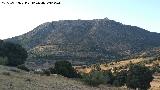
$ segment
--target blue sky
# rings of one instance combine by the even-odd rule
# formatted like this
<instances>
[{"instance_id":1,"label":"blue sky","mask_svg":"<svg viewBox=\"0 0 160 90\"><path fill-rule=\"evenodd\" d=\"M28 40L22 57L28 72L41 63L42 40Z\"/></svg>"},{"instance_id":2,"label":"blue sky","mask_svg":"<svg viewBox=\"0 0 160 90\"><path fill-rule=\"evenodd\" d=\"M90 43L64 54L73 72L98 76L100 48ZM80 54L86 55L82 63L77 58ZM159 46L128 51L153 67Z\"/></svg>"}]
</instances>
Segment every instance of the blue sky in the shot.
<instances>
[{"instance_id":1,"label":"blue sky","mask_svg":"<svg viewBox=\"0 0 160 90\"><path fill-rule=\"evenodd\" d=\"M0 31L0 39L10 38L11 37L15 36L20 35L29 31L30 31L37 26L43 23L48 22L60 20L64 20L91 19L102 19L106 17L107 17L112 20L114 20L120 22L124 24L136 26L143 28L152 32L156 32L160 33L160 17L159 19L160 13L160 0L53 0L55 1L59 1L62 3L59 5L8 5L4 5L0 4L0 26L1 24ZM46 0L27 0L28 2L37 1L48 1ZM27 1L25 0L12 0L12 1L16 2L17 1Z\"/></svg>"},{"instance_id":2,"label":"blue sky","mask_svg":"<svg viewBox=\"0 0 160 90\"><path fill-rule=\"evenodd\" d=\"M74 8L73 10L80 12L81 16L83 16L84 19L91 18L102 18L107 17L110 19L115 20L121 22L125 24L128 24L138 26L142 28L144 28L150 31L155 32L160 32L160 26L159 28L160 22L160 17L159 19L160 13L160 0L86 0L86 2L85 2L82 0L72 0L72 3L68 2L70 4L68 4L70 8ZM78 14L77 17L78 19ZM86 17L85 15L86 13Z\"/></svg>"}]
</instances>

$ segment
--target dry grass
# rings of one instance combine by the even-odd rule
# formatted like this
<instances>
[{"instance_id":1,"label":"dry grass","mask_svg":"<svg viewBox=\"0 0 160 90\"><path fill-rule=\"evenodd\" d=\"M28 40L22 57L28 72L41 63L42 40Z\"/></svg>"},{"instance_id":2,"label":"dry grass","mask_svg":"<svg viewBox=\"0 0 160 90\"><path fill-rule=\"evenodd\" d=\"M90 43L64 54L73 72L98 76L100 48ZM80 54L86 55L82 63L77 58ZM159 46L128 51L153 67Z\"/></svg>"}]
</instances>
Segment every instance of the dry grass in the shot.
<instances>
[{"instance_id":1,"label":"dry grass","mask_svg":"<svg viewBox=\"0 0 160 90\"><path fill-rule=\"evenodd\" d=\"M92 87L85 85L79 80L69 79L62 76L56 75L46 76L42 76L31 73L26 72L19 70L18 70L19 72L12 71L14 70L12 69L17 70L16 68L7 67L3 66L0 66L0 90L128 90L125 88L123 88L109 87L105 85L101 85L98 87ZM4 72L10 73L10 75L5 75Z\"/></svg>"},{"instance_id":2,"label":"dry grass","mask_svg":"<svg viewBox=\"0 0 160 90\"><path fill-rule=\"evenodd\" d=\"M160 90L160 72L159 74L155 74L154 76L154 80L150 83L152 87L151 86L151 90Z\"/></svg>"},{"instance_id":3,"label":"dry grass","mask_svg":"<svg viewBox=\"0 0 160 90\"><path fill-rule=\"evenodd\" d=\"M101 70L111 70L116 67L116 68L123 67L130 64L131 63L135 64L141 62L145 60L142 58L138 58L140 59L134 59L122 61L117 62L113 62L106 64L101 64L100 66ZM91 70L92 72L93 67L91 66L92 67L82 68L78 68L77 71L79 72L86 73L90 73Z\"/></svg>"}]
</instances>

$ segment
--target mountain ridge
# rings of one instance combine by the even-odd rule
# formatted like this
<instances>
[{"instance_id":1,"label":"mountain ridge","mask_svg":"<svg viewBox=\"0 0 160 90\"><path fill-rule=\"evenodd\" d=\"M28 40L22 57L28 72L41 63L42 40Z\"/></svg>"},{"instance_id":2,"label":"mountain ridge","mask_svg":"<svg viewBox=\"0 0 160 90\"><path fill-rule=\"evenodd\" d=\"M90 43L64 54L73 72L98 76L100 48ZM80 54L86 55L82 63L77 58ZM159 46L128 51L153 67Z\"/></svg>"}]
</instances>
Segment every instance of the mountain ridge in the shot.
<instances>
[{"instance_id":1,"label":"mountain ridge","mask_svg":"<svg viewBox=\"0 0 160 90\"><path fill-rule=\"evenodd\" d=\"M105 19L83 20L64 20L49 22L42 24L35 28L31 31L27 33L13 38L7 39L7 41L12 41L10 42L18 43L25 47L28 51L30 56L29 59L37 59L41 58L51 60L49 59L58 60L62 60L81 61L86 63L86 60L89 64L92 61L100 61L115 60L124 58L129 57L132 55L160 46L160 34L158 33L150 32L144 29L137 27L138 26L125 25L121 23L111 20L105 18Z\"/></svg>"}]
</instances>

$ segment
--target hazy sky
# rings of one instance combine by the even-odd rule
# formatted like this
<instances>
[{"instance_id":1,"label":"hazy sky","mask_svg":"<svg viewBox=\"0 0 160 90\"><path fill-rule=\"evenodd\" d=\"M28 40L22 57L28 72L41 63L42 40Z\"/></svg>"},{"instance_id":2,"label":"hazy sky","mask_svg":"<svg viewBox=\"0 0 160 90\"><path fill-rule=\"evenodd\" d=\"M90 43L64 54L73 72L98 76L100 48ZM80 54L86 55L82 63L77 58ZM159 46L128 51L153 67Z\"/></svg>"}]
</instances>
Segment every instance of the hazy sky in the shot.
<instances>
[{"instance_id":1,"label":"hazy sky","mask_svg":"<svg viewBox=\"0 0 160 90\"><path fill-rule=\"evenodd\" d=\"M91 19L102 19L106 17L107 17L112 20L115 20L124 24L126 24L136 26L143 28L152 32L159 32L160 34L160 0L0 0L0 39L3 39L23 34L34 29L37 26L43 23L48 22L60 20L64 20ZM21 2L26 1L30 2L35 1L45 1L43 2L52 1L59 1L62 3L59 5L20 5L16 4L12 5L5 5L1 3L2 1L6 2L7 1L12 1L17 2L17 1Z\"/></svg>"}]
</instances>

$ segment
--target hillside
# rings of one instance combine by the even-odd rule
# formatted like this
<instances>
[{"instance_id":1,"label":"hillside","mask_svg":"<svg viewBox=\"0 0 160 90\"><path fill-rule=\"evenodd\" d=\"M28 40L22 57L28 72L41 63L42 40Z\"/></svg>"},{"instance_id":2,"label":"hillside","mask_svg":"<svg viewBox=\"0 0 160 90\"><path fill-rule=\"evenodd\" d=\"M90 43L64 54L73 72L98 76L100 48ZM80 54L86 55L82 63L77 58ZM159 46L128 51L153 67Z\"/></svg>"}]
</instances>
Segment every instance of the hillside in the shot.
<instances>
[{"instance_id":1,"label":"hillside","mask_svg":"<svg viewBox=\"0 0 160 90\"><path fill-rule=\"evenodd\" d=\"M63 20L44 23L44 24L40 25L31 31L27 33L20 36L14 37L6 40L12 42L21 44L24 47L28 50L29 56L28 60L32 61L39 60L41 61L45 60L51 61L64 60L68 60L72 62L74 64L88 64L112 60L116 60L130 57L131 56L136 55L142 52L144 52L156 47L160 46L160 34L156 33L153 33L143 29L135 26L125 25L116 21L105 18L105 19L83 20Z\"/></svg>"},{"instance_id":2,"label":"hillside","mask_svg":"<svg viewBox=\"0 0 160 90\"><path fill-rule=\"evenodd\" d=\"M128 90L125 88L123 88L109 87L105 85L102 85L98 87L91 87L84 84L81 81L67 78L64 77L59 75L43 76L38 75L31 72L26 72L13 67L9 67L3 66L0 65L0 90Z\"/></svg>"},{"instance_id":3,"label":"hillside","mask_svg":"<svg viewBox=\"0 0 160 90\"><path fill-rule=\"evenodd\" d=\"M157 67L156 68L158 69L157 72L156 71L153 75L154 78L150 84L151 84L151 86L150 90L160 90L160 58L152 57L148 57L144 58L130 59L123 61L125 60L113 62L100 64L95 64L88 66L76 66L75 68L78 72L83 73L89 73L94 70L97 70L97 68L103 71L106 70L110 70L114 73L115 72L119 72L123 70L128 70L129 66L132 64L140 64L144 65L149 68L151 69L149 70L154 70L153 68Z\"/></svg>"}]
</instances>

